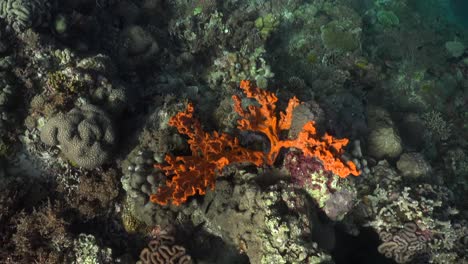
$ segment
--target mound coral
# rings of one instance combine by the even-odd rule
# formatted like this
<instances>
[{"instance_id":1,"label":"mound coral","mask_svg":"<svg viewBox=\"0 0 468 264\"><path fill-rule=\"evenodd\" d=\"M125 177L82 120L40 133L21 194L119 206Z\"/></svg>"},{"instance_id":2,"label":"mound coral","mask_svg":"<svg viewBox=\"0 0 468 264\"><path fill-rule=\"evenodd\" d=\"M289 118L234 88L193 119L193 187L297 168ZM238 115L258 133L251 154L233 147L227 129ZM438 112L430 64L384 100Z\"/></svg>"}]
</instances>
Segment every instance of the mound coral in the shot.
<instances>
[{"instance_id":1,"label":"mound coral","mask_svg":"<svg viewBox=\"0 0 468 264\"><path fill-rule=\"evenodd\" d=\"M109 160L112 150L116 143L116 134L111 120L105 112L93 105L88 104L73 109L67 113L60 113L50 118L42 128L40 136L43 143L50 146L55 146L60 145L62 152L67 159L77 166L89 169L93 169Z\"/></svg>"},{"instance_id":2,"label":"mound coral","mask_svg":"<svg viewBox=\"0 0 468 264\"><path fill-rule=\"evenodd\" d=\"M270 141L270 148L268 153L248 149L241 146L238 139L227 134L218 132L208 133L203 130L200 121L193 117L194 107L190 103L185 111L179 113L170 119L169 124L177 128L178 132L187 136L191 152L191 156L177 156L167 155L165 160L168 164L156 164L155 167L161 169L168 178L166 185L159 188L156 194L150 196L151 201L164 206L170 202L179 205L195 194L205 194L207 188L214 189L216 174L226 166L235 163L252 163L257 166L266 165L272 166L282 148L295 148L301 150L307 156L314 157L321 161L325 170L330 171L343 178L351 174L357 176L359 172L351 161L344 163L338 158L343 152L343 147L348 143L348 139L337 139L327 134L320 138L317 134L313 121L310 121L303 126L296 139L280 139L281 131L290 129L293 116L293 109L301 103L296 97L290 99L285 112L280 112L278 120L276 112L276 103L278 98L272 93L254 86L248 81L242 81L240 87L248 98L254 98L261 106L251 105L245 110L241 105L241 99L237 96L233 96L236 112L242 117L238 122L238 129L243 130L263 133Z\"/></svg>"}]
</instances>

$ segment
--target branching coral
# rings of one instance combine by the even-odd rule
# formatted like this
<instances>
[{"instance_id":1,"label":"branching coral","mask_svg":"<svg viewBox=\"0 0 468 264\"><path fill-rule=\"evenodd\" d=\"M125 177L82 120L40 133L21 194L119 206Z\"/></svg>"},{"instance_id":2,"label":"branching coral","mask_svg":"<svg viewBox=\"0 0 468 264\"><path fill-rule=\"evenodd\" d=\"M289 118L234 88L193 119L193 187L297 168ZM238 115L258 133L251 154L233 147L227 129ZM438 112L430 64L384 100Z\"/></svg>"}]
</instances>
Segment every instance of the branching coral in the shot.
<instances>
[{"instance_id":1,"label":"branching coral","mask_svg":"<svg viewBox=\"0 0 468 264\"><path fill-rule=\"evenodd\" d=\"M343 163L339 157L343 151L343 147L348 143L348 139L336 139L326 133L320 140L317 134L313 121L306 123L295 139L280 139L281 131L290 129L293 116L293 109L301 103L295 97L290 100L285 112L280 112L279 119L276 114L276 103L278 98L272 93L254 86L248 81L242 81L240 87L248 98L254 98L261 106L250 105L246 110L241 107L241 99L237 96L233 96L236 112L242 117L238 122L238 129L262 133L270 140L270 149L268 153L248 149L240 146L238 139L227 134L218 132L208 133L203 131L200 121L193 117L194 110L193 105L189 104L186 110L171 118L169 124L177 128L178 132L187 136L192 156L181 156L175 157L171 155L166 156L166 165L158 164L154 167L161 169L169 179L164 186L160 187L156 194L152 194L150 198L152 202L164 205L170 202L176 205L180 205L190 196L197 194L205 194L207 188L214 189L216 173L222 170L225 166L235 163L252 163L257 166L264 165L273 165L278 156L281 149L293 147L303 151L304 155L314 157L320 160L323 164L324 169L332 172L343 178L351 174L356 176L360 173L352 162Z\"/></svg>"}]
</instances>

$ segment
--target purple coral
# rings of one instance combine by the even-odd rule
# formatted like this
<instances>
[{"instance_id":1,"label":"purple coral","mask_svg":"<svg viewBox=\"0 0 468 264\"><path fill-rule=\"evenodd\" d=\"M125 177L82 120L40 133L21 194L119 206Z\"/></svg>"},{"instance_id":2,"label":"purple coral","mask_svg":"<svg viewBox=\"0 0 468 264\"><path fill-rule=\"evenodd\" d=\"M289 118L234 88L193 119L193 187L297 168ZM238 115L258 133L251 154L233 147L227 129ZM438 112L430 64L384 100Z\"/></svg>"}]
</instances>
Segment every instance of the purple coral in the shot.
<instances>
[{"instance_id":1,"label":"purple coral","mask_svg":"<svg viewBox=\"0 0 468 264\"><path fill-rule=\"evenodd\" d=\"M329 218L333 220L340 220L353 208L356 198L356 192L349 184L342 185L338 185L338 179L334 177L332 172L326 171L320 161L312 157L308 157L298 152L291 151L285 155L284 164L284 168L290 173L292 181L296 188L301 188L308 192L320 208L322 208Z\"/></svg>"},{"instance_id":2,"label":"purple coral","mask_svg":"<svg viewBox=\"0 0 468 264\"><path fill-rule=\"evenodd\" d=\"M312 181L311 174L321 171L325 173L324 168L321 162L315 158L306 156L299 152L289 151L285 156L284 162L284 166L290 174L295 185L301 188L311 187ZM331 176L329 172L327 172L326 175Z\"/></svg>"},{"instance_id":3,"label":"purple coral","mask_svg":"<svg viewBox=\"0 0 468 264\"><path fill-rule=\"evenodd\" d=\"M340 220L354 207L356 197L356 193L346 189L343 189L331 194L329 199L325 203L325 205L323 209L328 217L333 220Z\"/></svg>"}]
</instances>

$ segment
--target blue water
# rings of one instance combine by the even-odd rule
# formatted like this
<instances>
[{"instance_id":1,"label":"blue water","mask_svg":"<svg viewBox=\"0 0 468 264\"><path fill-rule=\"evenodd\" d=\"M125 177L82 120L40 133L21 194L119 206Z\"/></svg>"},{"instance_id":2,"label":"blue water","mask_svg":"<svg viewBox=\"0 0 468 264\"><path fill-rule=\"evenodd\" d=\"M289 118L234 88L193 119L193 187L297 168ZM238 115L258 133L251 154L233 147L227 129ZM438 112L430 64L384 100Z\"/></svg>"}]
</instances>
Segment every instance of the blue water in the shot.
<instances>
[{"instance_id":1,"label":"blue water","mask_svg":"<svg viewBox=\"0 0 468 264\"><path fill-rule=\"evenodd\" d=\"M442 18L447 21L463 28L468 29L468 0L409 0L408 3L423 17L427 19L433 20Z\"/></svg>"},{"instance_id":2,"label":"blue water","mask_svg":"<svg viewBox=\"0 0 468 264\"><path fill-rule=\"evenodd\" d=\"M451 10L457 22L465 28L468 28L468 0L451 0L450 3Z\"/></svg>"}]
</instances>

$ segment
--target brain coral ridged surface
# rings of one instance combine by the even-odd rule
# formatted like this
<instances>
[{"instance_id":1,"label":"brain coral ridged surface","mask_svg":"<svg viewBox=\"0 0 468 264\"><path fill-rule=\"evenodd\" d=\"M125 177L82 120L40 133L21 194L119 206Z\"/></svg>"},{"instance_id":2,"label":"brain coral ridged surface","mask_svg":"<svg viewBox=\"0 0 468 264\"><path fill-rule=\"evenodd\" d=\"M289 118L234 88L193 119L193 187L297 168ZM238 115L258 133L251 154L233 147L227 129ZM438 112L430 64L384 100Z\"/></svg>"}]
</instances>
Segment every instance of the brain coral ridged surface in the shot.
<instances>
[{"instance_id":1,"label":"brain coral ridged surface","mask_svg":"<svg viewBox=\"0 0 468 264\"><path fill-rule=\"evenodd\" d=\"M101 165L109 159L111 155L111 151L116 141L116 135L111 121L105 112L92 105L85 105L79 108L75 108L66 114L60 113L50 119L41 130L41 139L45 144L53 146L59 145L65 157L77 166L90 169Z\"/></svg>"}]
</instances>

